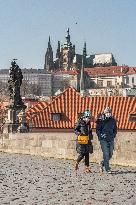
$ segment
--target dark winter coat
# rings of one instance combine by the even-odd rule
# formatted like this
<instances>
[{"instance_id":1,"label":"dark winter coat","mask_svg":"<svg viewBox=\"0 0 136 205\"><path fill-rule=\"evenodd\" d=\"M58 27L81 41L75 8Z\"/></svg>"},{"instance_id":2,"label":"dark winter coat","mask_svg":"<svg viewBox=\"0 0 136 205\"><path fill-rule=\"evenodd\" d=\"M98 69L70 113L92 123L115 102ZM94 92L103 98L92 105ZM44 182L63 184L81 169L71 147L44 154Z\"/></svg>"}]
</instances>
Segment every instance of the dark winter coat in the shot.
<instances>
[{"instance_id":1,"label":"dark winter coat","mask_svg":"<svg viewBox=\"0 0 136 205\"><path fill-rule=\"evenodd\" d=\"M84 135L89 136L89 140L88 144L78 144L80 143L76 142L76 151L80 154L92 153L93 151L92 143L91 141L93 137L92 132L91 126L90 125L90 121L88 124L82 119L80 119L76 125L75 128L75 133L77 136L80 135Z\"/></svg>"},{"instance_id":2,"label":"dark winter coat","mask_svg":"<svg viewBox=\"0 0 136 205\"><path fill-rule=\"evenodd\" d=\"M111 118L99 119L96 121L96 132L99 140L113 141L116 136L117 132L117 128L115 119L113 117L109 117Z\"/></svg>"}]
</instances>

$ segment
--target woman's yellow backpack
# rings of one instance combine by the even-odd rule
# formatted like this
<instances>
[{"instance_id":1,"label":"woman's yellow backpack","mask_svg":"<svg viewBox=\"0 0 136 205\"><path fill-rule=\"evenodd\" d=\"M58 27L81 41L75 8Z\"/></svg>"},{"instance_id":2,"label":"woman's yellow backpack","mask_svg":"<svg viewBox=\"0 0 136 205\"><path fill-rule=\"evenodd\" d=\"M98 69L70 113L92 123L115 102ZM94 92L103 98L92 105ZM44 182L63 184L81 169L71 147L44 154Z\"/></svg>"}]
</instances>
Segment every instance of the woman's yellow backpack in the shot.
<instances>
[{"instance_id":1,"label":"woman's yellow backpack","mask_svg":"<svg viewBox=\"0 0 136 205\"><path fill-rule=\"evenodd\" d=\"M77 142L80 144L88 144L89 138L89 136L87 136L79 135L77 138Z\"/></svg>"}]
</instances>

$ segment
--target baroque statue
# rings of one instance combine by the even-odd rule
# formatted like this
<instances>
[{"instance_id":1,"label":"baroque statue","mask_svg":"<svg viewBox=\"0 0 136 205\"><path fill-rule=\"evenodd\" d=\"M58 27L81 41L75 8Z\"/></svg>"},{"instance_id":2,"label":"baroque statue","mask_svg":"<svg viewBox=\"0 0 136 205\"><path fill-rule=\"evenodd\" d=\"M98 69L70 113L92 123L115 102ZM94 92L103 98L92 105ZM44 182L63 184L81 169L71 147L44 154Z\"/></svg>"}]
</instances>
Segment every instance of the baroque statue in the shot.
<instances>
[{"instance_id":1,"label":"baroque statue","mask_svg":"<svg viewBox=\"0 0 136 205\"><path fill-rule=\"evenodd\" d=\"M20 93L20 89L22 82L23 77L22 72L18 65L17 65L15 60L14 59L11 63L11 68L10 66L9 73L10 77L8 81L9 85L10 99L12 103L11 106L15 107L19 107L24 105L24 104L21 97Z\"/></svg>"},{"instance_id":2,"label":"baroque statue","mask_svg":"<svg viewBox=\"0 0 136 205\"><path fill-rule=\"evenodd\" d=\"M23 77L22 72L18 65L17 66L16 62L14 58L12 62L11 61L11 66L9 70L9 78L8 82L9 86L8 86L10 97L10 104L8 107L8 117L3 127L3 133L7 133L22 132L20 133L28 132L28 126L26 122L25 112L26 106L23 102L20 93L20 88L22 83Z\"/></svg>"}]
</instances>

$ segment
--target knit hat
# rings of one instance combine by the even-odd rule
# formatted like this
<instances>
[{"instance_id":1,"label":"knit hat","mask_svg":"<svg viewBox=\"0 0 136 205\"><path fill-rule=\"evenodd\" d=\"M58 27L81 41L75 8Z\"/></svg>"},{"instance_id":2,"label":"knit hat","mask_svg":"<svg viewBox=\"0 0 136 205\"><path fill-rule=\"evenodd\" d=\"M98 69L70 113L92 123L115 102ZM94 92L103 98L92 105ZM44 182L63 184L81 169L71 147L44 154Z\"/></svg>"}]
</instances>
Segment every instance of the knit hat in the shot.
<instances>
[{"instance_id":1,"label":"knit hat","mask_svg":"<svg viewBox=\"0 0 136 205\"><path fill-rule=\"evenodd\" d=\"M111 113L111 108L110 107L106 107L104 110L104 114L109 113Z\"/></svg>"},{"instance_id":2,"label":"knit hat","mask_svg":"<svg viewBox=\"0 0 136 205\"><path fill-rule=\"evenodd\" d=\"M91 112L88 110L86 110L83 115L83 118L91 118Z\"/></svg>"}]
</instances>

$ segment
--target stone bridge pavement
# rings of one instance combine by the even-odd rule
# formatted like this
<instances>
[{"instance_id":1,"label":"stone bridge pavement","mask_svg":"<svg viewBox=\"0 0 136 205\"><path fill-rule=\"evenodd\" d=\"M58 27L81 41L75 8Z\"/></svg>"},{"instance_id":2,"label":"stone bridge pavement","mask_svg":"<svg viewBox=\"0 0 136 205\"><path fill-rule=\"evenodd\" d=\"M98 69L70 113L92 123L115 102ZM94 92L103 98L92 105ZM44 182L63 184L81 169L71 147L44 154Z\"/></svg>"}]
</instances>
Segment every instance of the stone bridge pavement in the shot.
<instances>
[{"instance_id":1,"label":"stone bridge pavement","mask_svg":"<svg viewBox=\"0 0 136 205\"><path fill-rule=\"evenodd\" d=\"M91 164L92 169L92 173L83 173L83 162L80 166L80 170L76 173L73 169L74 163L72 160L48 159L42 157L36 156L13 154L8 154L0 153L0 205L8 204L15 205L53 205L57 204L62 205L110 205L118 205L116 204L125 205L136 205L136 168L126 167L112 167L113 173L112 175L102 174L102 176L99 172L99 168L98 164Z\"/></svg>"}]
</instances>

